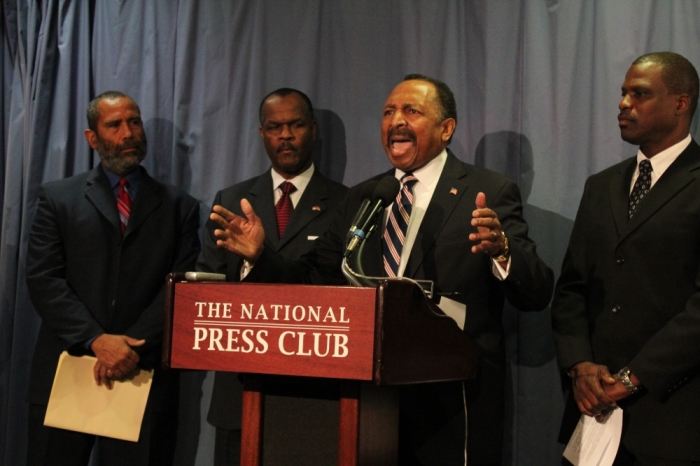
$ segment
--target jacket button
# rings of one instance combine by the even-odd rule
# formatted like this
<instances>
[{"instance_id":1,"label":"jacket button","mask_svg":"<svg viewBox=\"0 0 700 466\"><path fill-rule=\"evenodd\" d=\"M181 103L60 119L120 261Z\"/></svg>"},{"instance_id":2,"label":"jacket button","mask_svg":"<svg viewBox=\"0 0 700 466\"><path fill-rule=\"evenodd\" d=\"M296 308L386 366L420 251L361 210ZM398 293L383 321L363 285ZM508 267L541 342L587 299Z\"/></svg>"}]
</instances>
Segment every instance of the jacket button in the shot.
<instances>
[{"instance_id":1,"label":"jacket button","mask_svg":"<svg viewBox=\"0 0 700 466\"><path fill-rule=\"evenodd\" d=\"M112 306L115 306L116 304L116 300L113 300L112 302Z\"/></svg>"},{"instance_id":2,"label":"jacket button","mask_svg":"<svg viewBox=\"0 0 700 466\"><path fill-rule=\"evenodd\" d=\"M617 258L616 261L617 264L622 265L624 263L624 259L622 258Z\"/></svg>"},{"instance_id":3,"label":"jacket button","mask_svg":"<svg viewBox=\"0 0 700 466\"><path fill-rule=\"evenodd\" d=\"M614 313L618 313L621 309L619 305L615 305L612 309L613 314Z\"/></svg>"}]
</instances>

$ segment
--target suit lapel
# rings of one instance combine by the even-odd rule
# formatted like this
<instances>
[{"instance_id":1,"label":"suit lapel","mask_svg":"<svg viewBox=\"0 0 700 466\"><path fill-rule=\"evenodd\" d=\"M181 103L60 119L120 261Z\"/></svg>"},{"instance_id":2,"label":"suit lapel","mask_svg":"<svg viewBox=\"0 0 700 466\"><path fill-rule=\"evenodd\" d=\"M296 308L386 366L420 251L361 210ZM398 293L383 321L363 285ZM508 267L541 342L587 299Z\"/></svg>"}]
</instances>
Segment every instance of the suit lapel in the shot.
<instances>
[{"instance_id":1,"label":"suit lapel","mask_svg":"<svg viewBox=\"0 0 700 466\"><path fill-rule=\"evenodd\" d=\"M630 186L631 181L636 165L636 157L633 157L628 164L621 165L610 185L610 191L611 207L616 229L618 233L618 237L623 234L628 227L628 217Z\"/></svg>"},{"instance_id":2,"label":"suit lapel","mask_svg":"<svg viewBox=\"0 0 700 466\"><path fill-rule=\"evenodd\" d=\"M425 256L433 247L437 237L454 212L455 208L459 203L467 188L467 171L465 167L452 153L448 151L448 157L437 184L421 224L412 248L404 276L415 278L417 272L423 263ZM468 222L469 218L462 221Z\"/></svg>"},{"instance_id":3,"label":"suit lapel","mask_svg":"<svg viewBox=\"0 0 700 466\"><path fill-rule=\"evenodd\" d=\"M116 229L120 229L120 223L119 216L116 205L116 201L107 177L104 173L99 165L94 168L87 179L85 191L86 196L95 207Z\"/></svg>"},{"instance_id":4,"label":"suit lapel","mask_svg":"<svg viewBox=\"0 0 700 466\"><path fill-rule=\"evenodd\" d=\"M700 147L693 140L686 150L682 152L657 181L639 205L635 214L627 223L621 232L618 242L619 244L630 234L642 225L665 205L678 193L684 189L691 183L696 180L696 176L691 172L700 168ZM626 187L628 191L631 178L631 174L627 180Z\"/></svg>"},{"instance_id":5,"label":"suit lapel","mask_svg":"<svg viewBox=\"0 0 700 466\"><path fill-rule=\"evenodd\" d=\"M326 200L329 196L327 188L319 175L318 170L315 170L313 175L296 206L282 237L277 245L277 251L281 250L288 243L313 220L321 214L326 208Z\"/></svg>"},{"instance_id":6,"label":"suit lapel","mask_svg":"<svg viewBox=\"0 0 700 466\"><path fill-rule=\"evenodd\" d=\"M130 215L125 234L127 236L138 228L161 203L161 199L158 193L161 189L158 183L146 173L144 168L142 178L138 190L137 198L133 201Z\"/></svg>"},{"instance_id":7,"label":"suit lapel","mask_svg":"<svg viewBox=\"0 0 700 466\"><path fill-rule=\"evenodd\" d=\"M261 220L266 234L266 239L276 248L279 238L274 202L272 180L269 170L259 177L250 189L248 199L258 216Z\"/></svg>"}]
</instances>

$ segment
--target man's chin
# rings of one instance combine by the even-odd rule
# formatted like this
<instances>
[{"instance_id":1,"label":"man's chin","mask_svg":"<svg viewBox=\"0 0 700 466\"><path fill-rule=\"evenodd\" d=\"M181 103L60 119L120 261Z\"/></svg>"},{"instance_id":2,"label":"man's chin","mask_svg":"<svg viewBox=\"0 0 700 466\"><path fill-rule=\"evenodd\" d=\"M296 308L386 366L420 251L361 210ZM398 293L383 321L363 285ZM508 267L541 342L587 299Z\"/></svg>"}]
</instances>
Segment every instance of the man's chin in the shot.
<instances>
[{"instance_id":1,"label":"man's chin","mask_svg":"<svg viewBox=\"0 0 700 466\"><path fill-rule=\"evenodd\" d=\"M390 151L386 151L390 162L394 167L404 171L409 171L411 164L416 159L409 154L396 155Z\"/></svg>"},{"instance_id":2,"label":"man's chin","mask_svg":"<svg viewBox=\"0 0 700 466\"><path fill-rule=\"evenodd\" d=\"M137 155L129 155L127 156L122 156L117 158L101 157L101 160L104 167L110 171L120 176L125 176L139 166L144 157L141 157Z\"/></svg>"}]
</instances>

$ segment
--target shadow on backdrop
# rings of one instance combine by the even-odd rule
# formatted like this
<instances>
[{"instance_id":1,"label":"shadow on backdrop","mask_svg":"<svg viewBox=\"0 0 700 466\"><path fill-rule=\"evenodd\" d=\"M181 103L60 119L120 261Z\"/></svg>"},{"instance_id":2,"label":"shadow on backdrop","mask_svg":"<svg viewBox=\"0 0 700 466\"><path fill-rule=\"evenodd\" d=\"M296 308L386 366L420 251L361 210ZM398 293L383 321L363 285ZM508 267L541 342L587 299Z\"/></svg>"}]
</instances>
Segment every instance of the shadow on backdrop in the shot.
<instances>
[{"instance_id":1,"label":"shadow on backdrop","mask_svg":"<svg viewBox=\"0 0 700 466\"><path fill-rule=\"evenodd\" d=\"M314 109L314 113L316 117L318 126L317 138L315 143L313 156L315 166L325 175L331 179L338 182L343 183L347 161L346 133L344 124L340 117L333 111L324 109Z\"/></svg>"},{"instance_id":2,"label":"shadow on backdrop","mask_svg":"<svg viewBox=\"0 0 700 466\"><path fill-rule=\"evenodd\" d=\"M562 447L556 441L563 412L565 398L560 381L551 326L551 311L549 306L542 312L519 312L506 301L502 318L506 341L506 353L510 362L507 375L506 426L504 444L511 446L512 451L504 453L504 463L549 465L561 464ZM530 238L536 242L538 255L552 268L557 280L573 225L573 221L558 214L527 203L532 190L535 173L533 150L527 136L507 130L484 135L476 147L475 165L487 168L505 175L519 185L522 197L523 215L528 223Z\"/></svg>"}]
</instances>

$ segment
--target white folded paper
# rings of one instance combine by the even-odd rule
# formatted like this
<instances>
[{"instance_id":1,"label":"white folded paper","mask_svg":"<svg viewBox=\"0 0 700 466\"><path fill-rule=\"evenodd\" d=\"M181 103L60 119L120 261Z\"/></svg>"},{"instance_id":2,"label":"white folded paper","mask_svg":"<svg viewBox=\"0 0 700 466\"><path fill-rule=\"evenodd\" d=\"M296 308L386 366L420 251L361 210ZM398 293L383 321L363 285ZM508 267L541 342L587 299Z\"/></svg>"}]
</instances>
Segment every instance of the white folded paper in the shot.
<instances>
[{"instance_id":1,"label":"white folded paper","mask_svg":"<svg viewBox=\"0 0 700 466\"><path fill-rule=\"evenodd\" d=\"M94 382L93 369L97 359L89 356L75 357L63 352L60 357L48 405L44 424L48 426L136 442L138 439L153 376L153 371L140 370L130 379L122 381L114 381L112 389L108 390L104 385L99 386Z\"/></svg>"},{"instance_id":2,"label":"white folded paper","mask_svg":"<svg viewBox=\"0 0 700 466\"><path fill-rule=\"evenodd\" d=\"M600 423L594 417L582 415L576 428L564 452L563 456L575 466L608 466L612 465L618 450L622 432L623 412L621 408L616 408Z\"/></svg>"}]
</instances>

